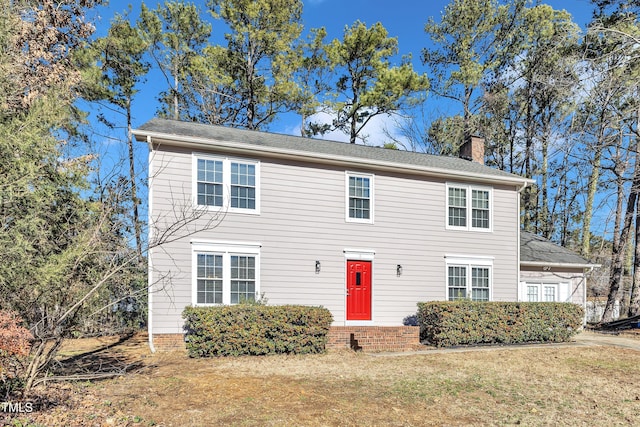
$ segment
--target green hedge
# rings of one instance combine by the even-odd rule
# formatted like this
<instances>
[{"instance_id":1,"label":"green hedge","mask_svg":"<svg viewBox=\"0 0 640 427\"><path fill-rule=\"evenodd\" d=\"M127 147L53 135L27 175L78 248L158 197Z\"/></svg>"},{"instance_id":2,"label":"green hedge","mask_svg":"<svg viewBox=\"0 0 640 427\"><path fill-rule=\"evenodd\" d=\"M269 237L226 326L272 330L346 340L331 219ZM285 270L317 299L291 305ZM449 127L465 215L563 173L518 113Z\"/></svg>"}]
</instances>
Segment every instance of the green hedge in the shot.
<instances>
[{"instance_id":1,"label":"green hedge","mask_svg":"<svg viewBox=\"0 0 640 427\"><path fill-rule=\"evenodd\" d=\"M453 302L427 302L418 304L418 321L421 327L421 339L440 347L460 345L489 344L503 343L508 344L539 342L567 342L582 326L584 311L582 307L575 304L565 303L486 302L455 301Z\"/></svg>"},{"instance_id":2,"label":"green hedge","mask_svg":"<svg viewBox=\"0 0 640 427\"><path fill-rule=\"evenodd\" d=\"M286 353L303 354L324 352L329 329L333 319L331 313L326 308L288 305L281 306L249 305L242 304L231 306L201 307L187 307L183 313L187 338L187 349L190 357L256 355Z\"/></svg>"}]
</instances>

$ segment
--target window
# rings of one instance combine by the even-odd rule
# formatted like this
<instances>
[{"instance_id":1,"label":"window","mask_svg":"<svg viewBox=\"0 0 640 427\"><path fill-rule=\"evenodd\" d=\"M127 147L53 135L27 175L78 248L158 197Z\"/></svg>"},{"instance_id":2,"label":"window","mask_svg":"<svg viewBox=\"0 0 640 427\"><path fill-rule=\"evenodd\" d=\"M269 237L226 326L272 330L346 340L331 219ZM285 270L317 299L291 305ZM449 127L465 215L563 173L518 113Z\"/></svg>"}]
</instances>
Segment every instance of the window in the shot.
<instances>
[{"instance_id":1,"label":"window","mask_svg":"<svg viewBox=\"0 0 640 427\"><path fill-rule=\"evenodd\" d=\"M255 209L256 196L255 195L255 165L232 162L231 165L231 207L235 208L250 209Z\"/></svg>"},{"instance_id":2,"label":"window","mask_svg":"<svg viewBox=\"0 0 640 427\"><path fill-rule=\"evenodd\" d=\"M448 298L450 301L454 300L467 299L467 286L466 267L460 266L448 266L448 284L449 288L448 293Z\"/></svg>"},{"instance_id":3,"label":"window","mask_svg":"<svg viewBox=\"0 0 640 427\"><path fill-rule=\"evenodd\" d=\"M474 190L472 192L472 221L471 228L489 229L489 191L485 190Z\"/></svg>"},{"instance_id":4,"label":"window","mask_svg":"<svg viewBox=\"0 0 640 427\"><path fill-rule=\"evenodd\" d=\"M206 254L197 254L197 302L200 304L222 304L222 287L223 283L222 264L222 255Z\"/></svg>"},{"instance_id":5,"label":"window","mask_svg":"<svg viewBox=\"0 0 640 427\"><path fill-rule=\"evenodd\" d=\"M231 304L236 304L243 301L255 301L255 257L251 256L247 256L231 255Z\"/></svg>"},{"instance_id":6,"label":"window","mask_svg":"<svg viewBox=\"0 0 640 427\"><path fill-rule=\"evenodd\" d=\"M259 296L259 244L237 245L230 244L222 245L202 243L197 243L193 245L194 251L194 294L192 299L194 305L225 304L236 304L246 301L255 301Z\"/></svg>"},{"instance_id":7,"label":"window","mask_svg":"<svg viewBox=\"0 0 640 427\"><path fill-rule=\"evenodd\" d=\"M195 192L197 205L214 208L226 208L233 212L258 213L259 191L258 179L259 175L259 162L200 155L195 157L196 183Z\"/></svg>"},{"instance_id":8,"label":"window","mask_svg":"<svg viewBox=\"0 0 640 427\"><path fill-rule=\"evenodd\" d=\"M204 159L197 159L197 204L204 206L222 206L223 198L223 162Z\"/></svg>"},{"instance_id":9,"label":"window","mask_svg":"<svg viewBox=\"0 0 640 427\"><path fill-rule=\"evenodd\" d=\"M346 218L348 222L354 222L373 223L373 176L369 175L353 174L347 173L347 213Z\"/></svg>"},{"instance_id":10,"label":"window","mask_svg":"<svg viewBox=\"0 0 640 427\"><path fill-rule=\"evenodd\" d=\"M490 301L491 279L491 272L492 260L488 258L455 257L447 256L447 297L449 301L469 299L473 301Z\"/></svg>"},{"instance_id":11,"label":"window","mask_svg":"<svg viewBox=\"0 0 640 427\"><path fill-rule=\"evenodd\" d=\"M556 290L556 286L543 285L543 300L546 302L552 302L557 301Z\"/></svg>"},{"instance_id":12,"label":"window","mask_svg":"<svg viewBox=\"0 0 640 427\"><path fill-rule=\"evenodd\" d=\"M491 227L491 190L487 188L479 188L470 186L451 184L447 184L447 228L456 229L490 231Z\"/></svg>"},{"instance_id":13,"label":"window","mask_svg":"<svg viewBox=\"0 0 640 427\"><path fill-rule=\"evenodd\" d=\"M466 189L460 188L449 188L449 226L466 227Z\"/></svg>"},{"instance_id":14,"label":"window","mask_svg":"<svg viewBox=\"0 0 640 427\"><path fill-rule=\"evenodd\" d=\"M541 301L546 302L559 302L560 300L559 290L560 286L568 287L568 285L559 284L551 283L526 283L526 301L531 302L537 302Z\"/></svg>"},{"instance_id":15,"label":"window","mask_svg":"<svg viewBox=\"0 0 640 427\"><path fill-rule=\"evenodd\" d=\"M489 301L489 268L485 267L472 267L472 282L471 286L472 292L472 301Z\"/></svg>"}]
</instances>

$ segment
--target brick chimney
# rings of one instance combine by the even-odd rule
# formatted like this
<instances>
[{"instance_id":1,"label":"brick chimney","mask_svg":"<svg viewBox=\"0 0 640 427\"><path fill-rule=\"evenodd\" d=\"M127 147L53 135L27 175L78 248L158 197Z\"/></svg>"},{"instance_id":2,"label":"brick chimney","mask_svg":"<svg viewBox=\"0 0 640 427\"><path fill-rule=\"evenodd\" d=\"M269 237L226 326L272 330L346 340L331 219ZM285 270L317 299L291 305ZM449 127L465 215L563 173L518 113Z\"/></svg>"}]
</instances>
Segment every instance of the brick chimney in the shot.
<instances>
[{"instance_id":1,"label":"brick chimney","mask_svg":"<svg viewBox=\"0 0 640 427\"><path fill-rule=\"evenodd\" d=\"M475 162L480 164L484 164L485 144L484 138L476 135L471 135L467 140L460 148L459 154L461 158Z\"/></svg>"}]
</instances>

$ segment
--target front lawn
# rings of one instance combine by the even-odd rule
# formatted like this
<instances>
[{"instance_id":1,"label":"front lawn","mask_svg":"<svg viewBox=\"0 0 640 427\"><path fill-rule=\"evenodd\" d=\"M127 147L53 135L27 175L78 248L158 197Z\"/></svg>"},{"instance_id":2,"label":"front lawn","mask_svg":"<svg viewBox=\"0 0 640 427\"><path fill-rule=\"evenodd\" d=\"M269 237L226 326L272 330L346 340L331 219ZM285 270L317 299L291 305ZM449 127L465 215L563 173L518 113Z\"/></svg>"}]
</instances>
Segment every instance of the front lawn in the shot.
<instances>
[{"instance_id":1,"label":"front lawn","mask_svg":"<svg viewBox=\"0 0 640 427\"><path fill-rule=\"evenodd\" d=\"M637 351L610 347L528 348L505 348L454 353L425 354L397 357L377 357L363 353L335 352L324 355L190 359L184 354L148 354L141 339L98 352L107 358L141 362L132 373L118 379L70 384L51 384L40 390L42 396L49 394L58 402L41 407L21 419L29 418L41 425L60 425L211 426L215 425L264 426L308 425L312 426L353 425L411 426L435 425L634 425L640 421L640 355ZM67 354L77 353L72 342ZM101 363L93 353L91 363Z\"/></svg>"}]
</instances>

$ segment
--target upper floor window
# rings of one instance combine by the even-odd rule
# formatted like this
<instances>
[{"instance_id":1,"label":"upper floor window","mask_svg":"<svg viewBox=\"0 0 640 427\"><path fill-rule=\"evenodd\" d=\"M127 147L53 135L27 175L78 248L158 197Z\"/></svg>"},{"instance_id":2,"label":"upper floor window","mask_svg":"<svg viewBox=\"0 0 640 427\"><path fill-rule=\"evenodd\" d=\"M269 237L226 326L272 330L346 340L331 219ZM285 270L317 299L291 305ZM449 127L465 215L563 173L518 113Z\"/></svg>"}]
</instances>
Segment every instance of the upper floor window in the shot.
<instances>
[{"instance_id":1,"label":"upper floor window","mask_svg":"<svg viewBox=\"0 0 640 427\"><path fill-rule=\"evenodd\" d=\"M467 185L447 184L447 228L468 230L487 231L491 231L491 191L489 188L477 187Z\"/></svg>"},{"instance_id":2,"label":"upper floor window","mask_svg":"<svg viewBox=\"0 0 640 427\"><path fill-rule=\"evenodd\" d=\"M194 158L196 171L195 186L196 202L198 206L203 206L219 208L227 208L231 211L255 213L259 212L259 162L247 160L232 159L201 155Z\"/></svg>"},{"instance_id":3,"label":"upper floor window","mask_svg":"<svg viewBox=\"0 0 640 427\"><path fill-rule=\"evenodd\" d=\"M216 206L221 207L223 203L223 162L218 160L197 159L197 204L204 206Z\"/></svg>"},{"instance_id":4,"label":"upper floor window","mask_svg":"<svg viewBox=\"0 0 640 427\"><path fill-rule=\"evenodd\" d=\"M236 208L251 209L255 209L256 203L256 168L254 164L247 164L232 162L231 165L231 207Z\"/></svg>"},{"instance_id":5,"label":"upper floor window","mask_svg":"<svg viewBox=\"0 0 640 427\"><path fill-rule=\"evenodd\" d=\"M350 222L356 222L373 223L373 175L347 173L347 180L346 184L347 188L347 212L346 219Z\"/></svg>"}]
</instances>

